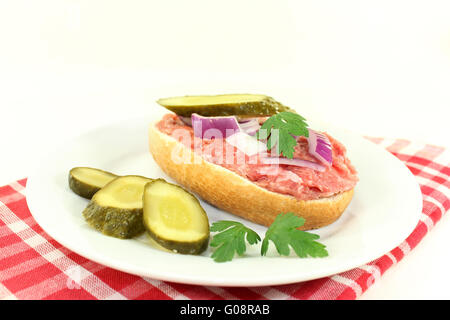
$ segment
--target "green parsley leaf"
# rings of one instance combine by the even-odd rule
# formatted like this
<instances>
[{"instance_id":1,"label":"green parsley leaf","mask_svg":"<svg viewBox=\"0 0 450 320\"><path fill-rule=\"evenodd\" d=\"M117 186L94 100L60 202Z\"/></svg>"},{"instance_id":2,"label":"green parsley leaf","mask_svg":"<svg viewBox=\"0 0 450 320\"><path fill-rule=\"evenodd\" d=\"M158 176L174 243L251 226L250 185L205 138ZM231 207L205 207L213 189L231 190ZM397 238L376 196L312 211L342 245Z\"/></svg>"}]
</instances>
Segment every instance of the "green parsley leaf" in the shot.
<instances>
[{"instance_id":1,"label":"green parsley leaf","mask_svg":"<svg viewBox=\"0 0 450 320\"><path fill-rule=\"evenodd\" d=\"M324 257L329 255L324 245L314 240L321 238L317 235L296 229L303 225L305 221L303 218L296 216L292 213L287 213L285 214L279 214L266 232L261 248L261 255L265 255L267 252L270 240L274 243L277 250L280 255L284 255L286 256L290 254L290 247L292 247L298 257L304 258L308 256L315 257Z\"/></svg>"},{"instance_id":2,"label":"green parsley leaf","mask_svg":"<svg viewBox=\"0 0 450 320\"><path fill-rule=\"evenodd\" d=\"M245 239L251 245L258 243L261 239L257 233L246 227L241 222L223 220L213 223L210 229L213 232L220 232L214 236L209 246L218 247L211 256L216 262L220 262L231 261L236 253L241 256L246 252L246 246Z\"/></svg>"},{"instance_id":3,"label":"green parsley leaf","mask_svg":"<svg viewBox=\"0 0 450 320\"><path fill-rule=\"evenodd\" d=\"M293 158L294 148L296 146L297 142L293 135L298 136L302 136L309 137L308 125L305 118L296 113L285 111L272 116L264 122L256 134L258 140L267 140L267 149L270 150L275 146L277 155L281 154L286 157L291 159Z\"/></svg>"}]
</instances>

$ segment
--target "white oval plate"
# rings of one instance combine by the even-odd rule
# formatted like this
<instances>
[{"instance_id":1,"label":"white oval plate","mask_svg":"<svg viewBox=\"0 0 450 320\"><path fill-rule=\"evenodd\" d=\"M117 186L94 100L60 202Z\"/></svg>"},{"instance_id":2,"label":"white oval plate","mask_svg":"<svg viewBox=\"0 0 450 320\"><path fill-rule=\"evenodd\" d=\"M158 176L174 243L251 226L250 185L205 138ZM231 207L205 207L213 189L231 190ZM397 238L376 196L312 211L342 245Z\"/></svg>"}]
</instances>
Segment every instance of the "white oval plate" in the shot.
<instances>
[{"instance_id":1,"label":"white oval plate","mask_svg":"<svg viewBox=\"0 0 450 320\"><path fill-rule=\"evenodd\" d=\"M137 239L121 240L103 235L86 224L81 213L89 201L71 192L67 180L69 170L76 166L87 166L100 168L120 175L136 174L154 178L160 177L172 182L157 166L148 151L147 133L148 125L153 119L129 120L90 131L58 147L45 159L40 160L39 169L30 176L27 183L27 202L33 216L39 225L54 239L71 250L91 260L121 271L162 280L199 285L226 286L256 286L284 284L314 279L345 271L374 260L396 247L411 233L418 222L422 207L422 196L416 180L403 163L382 148L358 136L344 130L327 126L326 130L347 147L349 157L359 172L360 181L355 189L354 199L339 220L329 226L313 231L321 236L320 241L327 246L329 256L325 258L303 258L278 256L272 243L267 257L259 256L260 245L249 246L244 257L236 257L232 262L216 263L210 257L210 249L200 256L175 254L157 249L145 234ZM202 201L211 223L218 220L231 219L242 222L259 233L262 239L266 228L220 210ZM323 129L310 123L312 128Z\"/></svg>"}]
</instances>

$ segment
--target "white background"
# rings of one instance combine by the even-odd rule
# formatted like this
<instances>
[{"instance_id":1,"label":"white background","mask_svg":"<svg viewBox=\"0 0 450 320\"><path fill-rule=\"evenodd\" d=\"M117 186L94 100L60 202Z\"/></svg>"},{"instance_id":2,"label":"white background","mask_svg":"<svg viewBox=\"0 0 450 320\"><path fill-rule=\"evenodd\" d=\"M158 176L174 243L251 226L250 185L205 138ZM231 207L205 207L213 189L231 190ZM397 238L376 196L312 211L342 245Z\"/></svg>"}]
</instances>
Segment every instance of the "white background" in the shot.
<instances>
[{"instance_id":1,"label":"white background","mask_svg":"<svg viewBox=\"0 0 450 320\"><path fill-rule=\"evenodd\" d=\"M150 117L157 98L176 95L233 92L265 93L295 108L307 118L330 122L364 135L407 139L450 147L448 123L450 118L450 3L446 1L255 1L215 0L163 1L79 1L72 0L9 1L0 1L0 184L5 184L27 176L38 164L34 160L53 146L90 128L121 119L139 116ZM421 244L397 265L392 268L363 295L361 299L448 299L450 260L447 244L450 240L450 220L445 216Z\"/></svg>"}]
</instances>

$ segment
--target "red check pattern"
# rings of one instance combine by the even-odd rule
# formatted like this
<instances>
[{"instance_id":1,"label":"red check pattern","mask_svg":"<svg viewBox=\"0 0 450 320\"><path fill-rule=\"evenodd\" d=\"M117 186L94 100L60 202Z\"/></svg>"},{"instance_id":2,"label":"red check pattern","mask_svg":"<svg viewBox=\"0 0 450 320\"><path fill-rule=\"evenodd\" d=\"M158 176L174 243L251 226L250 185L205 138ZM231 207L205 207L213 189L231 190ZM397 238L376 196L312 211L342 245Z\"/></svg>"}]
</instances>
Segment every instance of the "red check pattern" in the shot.
<instances>
[{"instance_id":1,"label":"red check pattern","mask_svg":"<svg viewBox=\"0 0 450 320\"><path fill-rule=\"evenodd\" d=\"M0 298L5 299L356 299L384 274L386 270L394 266L416 247L423 238L450 208L450 155L444 148L425 144L419 144L404 140L394 140L378 138L367 138L381 145L404 162L417 179L423 195L423 212L414 231L396 248L370 263L336 275L310 281L287 285L245 288L199 286L171 283L124 273L90 261L67 249L48 236L35 221L31 215L26 203L26 179L20 180L0 188Z\"/></svg>"}]
</instances>

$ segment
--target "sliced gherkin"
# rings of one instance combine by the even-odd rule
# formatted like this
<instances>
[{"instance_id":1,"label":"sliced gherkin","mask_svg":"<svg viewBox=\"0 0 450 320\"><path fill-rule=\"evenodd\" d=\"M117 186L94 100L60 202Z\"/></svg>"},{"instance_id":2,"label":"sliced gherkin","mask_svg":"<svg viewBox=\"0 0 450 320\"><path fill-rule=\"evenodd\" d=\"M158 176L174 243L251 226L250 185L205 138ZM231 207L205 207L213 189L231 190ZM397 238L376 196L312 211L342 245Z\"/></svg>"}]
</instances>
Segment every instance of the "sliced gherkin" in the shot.
<instances>
[{"instance_id":1,"label":"sliced gherkin","mask_svg":"<svg viewBox=\"0 0 450 320\"><path fill-rule=\"evenodd\" d=\"M104 186L118 176L109 172L94 168L86 167L75 167L70 170L68 180L70 189L75 193L79 195L84 198L91 199L94 194Z\"/></svg>"},{"instance_id":2,"label":"sliced gherkin","mask_svg":"<svg viewBox=\"0 0 450 320\"><path fill-rule=\"evenodd\" d=\"M140 176L122 176L116 178L95 193L87 207L83 210L83 215L88 224L107 235L119 238L131 238L140 234L146 230L143 224L143 203L142 199L145 185L153 180L148 178Z\"/></svg>"},{"instance_id":3,"label":"sliced gherkin","mask_svg":"<svg viewBox=\"0 0 450 320\"><path fill-rule=\"evenodd\" d=\"M265 95L255 94L226 94L222 95L209 95L189 96L173 97L160 99L156 102L180 116L190 117L193 112L203 116L225 116L236 115L252 117L269 116L284 111L291 111L293 110L270 97Z\"/></svg>"},{"instance_id":4,"label":"sliced gherkin","mask_svg":"<svg viewBox=\"0 0 450 320\"><path fill-rule=\"evenodd\" d=\"M151 182L146 185L143 197L143 218L144 224L150 236L163 247L172 251L184 254L199 254L207 249L210 234L208 217L196 197L181 187L167 182L162 179L158 179Z\"/></svg>"}]
</instances>

